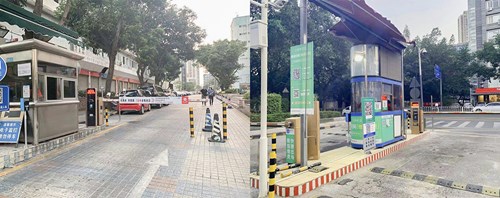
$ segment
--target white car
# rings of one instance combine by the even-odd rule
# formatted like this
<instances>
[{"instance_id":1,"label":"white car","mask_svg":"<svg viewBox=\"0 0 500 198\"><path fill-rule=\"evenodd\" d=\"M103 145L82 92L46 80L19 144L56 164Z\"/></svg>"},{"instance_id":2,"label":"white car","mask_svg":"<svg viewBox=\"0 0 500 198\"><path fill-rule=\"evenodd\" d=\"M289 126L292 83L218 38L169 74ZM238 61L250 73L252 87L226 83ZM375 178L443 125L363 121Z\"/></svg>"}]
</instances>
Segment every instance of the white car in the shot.
<instances>
[{"instance_id":1,"label":"white car","mask_svg":"<svg viewBox=\"0 0 500 198\"><path fill-rule=\"evenodd\" d=\"M500 112L500 102L492 102L482 106L476 106L474 109L473 107L473 112Z\"/></svg>"},{"instance_id":2,"label":"white car","mask_svg":"<svg viewBox=\"0 0 500 198\"><path fill-rule=\"evenodd\" d=\"M342 110L342 115L344 116L346 114L350 114L351 112L351 106L349 106L345 108Z\"/></svg>"}]
</instances>

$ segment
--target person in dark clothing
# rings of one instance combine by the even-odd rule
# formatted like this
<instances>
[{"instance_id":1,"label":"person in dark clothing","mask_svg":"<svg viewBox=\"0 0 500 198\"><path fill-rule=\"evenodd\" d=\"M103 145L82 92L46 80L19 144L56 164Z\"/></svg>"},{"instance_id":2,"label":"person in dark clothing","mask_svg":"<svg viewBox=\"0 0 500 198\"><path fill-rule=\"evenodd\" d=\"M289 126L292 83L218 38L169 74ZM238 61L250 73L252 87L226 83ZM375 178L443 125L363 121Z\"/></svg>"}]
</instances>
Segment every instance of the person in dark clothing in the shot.
<instances>
[{"instance_id":1,"label":"person in dark clothing","mask_svg":"<svg viewBox=\"0 0 500 198\"><path fill-rule=\"evenodd\" d=\"M213 100L215 95L215 91L210 87L207 92L208 92L208 95L211 107L213 104Z\"/></svg>"},{"instance_id":2,"label":"person in dark clothing","mask_svg":"<svg viewBox=\"0 0 500 198\"><path fill-rule=\"evenodd\" d=\"M202 95L202 105L205 106L206 106L206 102L208 94L208 90L204 88L200 90L200 91Z\"/></svg>"}]
</instances>

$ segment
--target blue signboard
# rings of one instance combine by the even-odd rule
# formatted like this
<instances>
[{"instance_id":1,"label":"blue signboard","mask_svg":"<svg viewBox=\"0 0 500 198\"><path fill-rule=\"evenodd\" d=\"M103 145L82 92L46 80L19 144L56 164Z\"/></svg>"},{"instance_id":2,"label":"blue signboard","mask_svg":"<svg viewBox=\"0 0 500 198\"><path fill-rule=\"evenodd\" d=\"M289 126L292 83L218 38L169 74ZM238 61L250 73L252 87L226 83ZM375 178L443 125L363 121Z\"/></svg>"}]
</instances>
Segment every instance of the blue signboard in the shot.
<instances>
[{"instance_id":1,"label":"blue signboard","mask_svg":"<svg viewBox=\"0 0 500 198\"><path fill-rule=\"evenodd\" d=\"M9 87L4 85L0 85L0 111L9 111Z\"/></svg>"},{"instance_id":2,"label":"blue signboard","mask_svg":"<svg viewBox=\"0 0 500 198\"><path fill-rule=\"evenodd\" d=\"M0 121L0 143L17 143L19 139L20 129L21 131L22 122L20 121Z\"/></svg>"},{"instance_id":3,"label":"blue signboard","mask_svg":"<svg viewBox=\"0 0 500 198\"><path fill-rule=\"evenodd\" d=\"M435 77L438 79L441 79L441 71L440 66L436 64L434 68Z\"/></svg>"},{"instance_id":4,"label":"blue signboard","mask_svg":"<svg viewBox=\"0 0 500 198\"><path fill-rule=\"evenodd\" d=\"M7 65L4 59L0 57L0 81L3 80L4 76L5 77L7 73Z\"/></svg>"}]
</instances>

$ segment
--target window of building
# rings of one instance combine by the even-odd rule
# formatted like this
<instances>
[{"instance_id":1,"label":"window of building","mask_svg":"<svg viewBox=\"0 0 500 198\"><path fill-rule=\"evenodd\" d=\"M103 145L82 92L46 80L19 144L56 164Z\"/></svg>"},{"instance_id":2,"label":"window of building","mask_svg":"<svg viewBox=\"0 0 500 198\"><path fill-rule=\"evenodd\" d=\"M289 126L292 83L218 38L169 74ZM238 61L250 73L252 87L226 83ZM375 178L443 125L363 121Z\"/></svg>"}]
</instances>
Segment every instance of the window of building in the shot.
<instances>
[{"instance_id":1,"label":"window of building","mask_svg":"<svg viewBox=\"0 0 500 198\"><path fill-rule=\"evenodd\" d=\"M486 1L486 7L488 11L493 10L491 9L499 8L500 6L500 0L488 0L490 1Z\"/></svg>"},{"instance_id":2,"label":"window of building","mask_svg":"<svg viewBox=\"0 0 500 198\"><path fill-rule=\"evenodd\" d=\"M365 76L365 67L367 71L367 75L374 76L379 76L379 62L378 47L374 45L356 45L351 48L351 76Z\"/></svg>"},{"instance_id":3,"label":"window of building","mask_svg":"<svg viewBox=\"0 0 500 198\"><path fill-rule=\"evenodd\" d=\"M499 23L500 21L500 14L493 14L495 15L490 15L486 17L486 20L487 24Z\"/></svg>"},{"instance_id":4,"label":"window of building","mask_svg":"<svg viewBox=\"0 0 500 198\"><path fill-rule=\"evenodd\" d=\"M494 30L488 30L487 33L487 40L489 41L494 39L496 35L500 34L500 29L496 29Z\"/></svg>"}]
</instances>

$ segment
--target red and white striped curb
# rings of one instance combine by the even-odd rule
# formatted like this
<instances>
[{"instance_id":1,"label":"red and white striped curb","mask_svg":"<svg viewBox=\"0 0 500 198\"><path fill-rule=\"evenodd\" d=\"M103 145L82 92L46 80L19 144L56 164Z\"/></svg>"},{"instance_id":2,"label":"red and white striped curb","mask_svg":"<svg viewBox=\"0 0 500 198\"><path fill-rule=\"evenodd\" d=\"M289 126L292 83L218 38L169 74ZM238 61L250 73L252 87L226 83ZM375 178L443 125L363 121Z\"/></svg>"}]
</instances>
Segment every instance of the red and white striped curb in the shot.
<instances>
[{"instance_id":1,"label":"red and white striped curb","mask_svg":"<svg viewBox=\"0 0 500 198\"><path fill-rule=\"evenodd\" d=\"M297 196L304 194L313 190L318 187L330 182L347 174L365 166L398 150L427 136L430 132L425 132L418 136L409 140L390 146L386 148L380 152L370 155L365 158L329 173L326 174L302 184L295 186L280 186L278 181L276 187L276 195L284 197ZM259 188L259 180L256 178L250 178L251 187L255 188Z\"/></svg>"}]
</instances>

